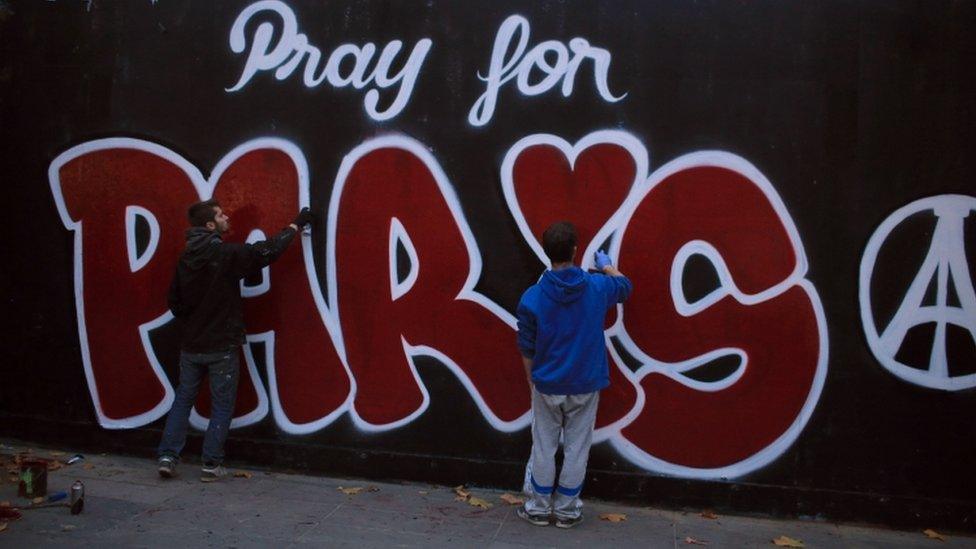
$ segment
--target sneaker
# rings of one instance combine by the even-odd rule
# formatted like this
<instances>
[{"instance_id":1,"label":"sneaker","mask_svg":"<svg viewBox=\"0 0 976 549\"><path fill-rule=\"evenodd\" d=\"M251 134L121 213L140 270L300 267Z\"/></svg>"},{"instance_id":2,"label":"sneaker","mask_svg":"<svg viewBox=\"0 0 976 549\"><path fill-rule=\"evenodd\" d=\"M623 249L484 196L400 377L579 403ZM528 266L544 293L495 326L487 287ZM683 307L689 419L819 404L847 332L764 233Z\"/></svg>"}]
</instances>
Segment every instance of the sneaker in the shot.
<instances>
[{"instance_id":1,"label":"sneaker","mask_svg":"<svg viewBox=\"0 0 976 549\"><path fill-rule=\"evenodd\" d=\"M578 516L573 518L556 518L555 526L558 528L567 529L571 528L579 524L583 521L582 514Z\"/></svg>"},{"instance_id":2,"label":"sneaker","mask_svg":"<svg viewBox=\"0 0 976 549\"><path fill-rule=\"evenodd\" d=\"M214 482L226 476L228 471L219 464L204 464L201 470L201 482Z\"/></svg>"},{"instance_id":3,"label":"sneaker","mask_svg":"<svg viewBox=\"0 0 976 549\"><path fill-rule=\"evenodd\" d=\"M531 514L521 506L516 509L516 513L518 517L536 526L549 526L549 516Z\"/></svg>"},{"instance_id":4,"label":"sneaker","mask_svg":"<svg viewBox=\"0 0 976 549\"><path fill-rule=\"evenodd\" d=\"M175 475L176 465L176 459L170 456L163 456L158 459L158 473L160 477L168 479L171 478Z\"/></svg>"}]
</instances>

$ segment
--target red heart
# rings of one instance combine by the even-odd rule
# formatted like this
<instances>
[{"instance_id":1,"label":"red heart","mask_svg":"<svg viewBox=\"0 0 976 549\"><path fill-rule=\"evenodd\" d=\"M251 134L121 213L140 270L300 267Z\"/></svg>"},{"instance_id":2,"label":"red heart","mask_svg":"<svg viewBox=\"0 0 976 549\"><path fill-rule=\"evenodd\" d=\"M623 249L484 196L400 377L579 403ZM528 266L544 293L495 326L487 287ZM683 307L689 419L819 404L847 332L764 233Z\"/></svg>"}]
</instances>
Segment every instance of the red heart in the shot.
<instances>
[{"instance_id":1,"label":"red heart","mask_svg":"<svg viewBox=\"0 0 976 549\"><path fill-rule=\"evenodd\" d=\"M519 208L535 240L541 244L541 234L551 223L569 220L576 228L579 239L579 247L575 261L579 264L581 256L593 238L619 208L630 191L637 174L637 163L630 151L620 145L612 143L598 143L586 148L579 153L572 165L564 152L552 144L531 145L519 152L512 168L512 185Z\"/></svg>"}]
</instances>

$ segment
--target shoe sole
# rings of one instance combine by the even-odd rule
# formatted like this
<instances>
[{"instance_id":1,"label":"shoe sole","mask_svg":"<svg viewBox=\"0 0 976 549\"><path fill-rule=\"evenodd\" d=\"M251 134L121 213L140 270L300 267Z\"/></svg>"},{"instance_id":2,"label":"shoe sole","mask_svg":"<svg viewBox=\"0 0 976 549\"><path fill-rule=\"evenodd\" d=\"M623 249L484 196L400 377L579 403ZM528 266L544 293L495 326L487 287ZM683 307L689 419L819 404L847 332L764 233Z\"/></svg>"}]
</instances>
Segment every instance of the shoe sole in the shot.
<instances>
[{"instance_id":1,"label":"shoe sole","mask_svg":"<svg viewBox=\"0 0 976 549\"><path fill-rule=\"evenodd\" d=\"M534 518L527 514L521 514L517 512L516 515L521 519L535 526L540 526L540 527L549 525L549 519Z\"/></svg>"},{"instance_id":2,"label":"shoe sole","mask_svg":"<svg viewBox=\"0 0 976 549\"><path fill-rule=\"evenodd\" d=\"M200 478L201 482L203 482L208 483L217 481L221 477L202 477Z\"/></svg>"},{"instance_id":3,"label":"shoe sole","mask_svg":"<svg viewBox=\"0 0 976 549\"><path fill-rule=\"evenodd\" d=\"M160 477L167 479L173 478L174 474L174 472L170 469L165 469L161 468L157 470Z\"/></svg>"},{"instance_id":4,"label":"shoe sole","mask_svg":"<svg viewBox=\"0 0 976 549\"><path fill-rule=\"evenodd\" d=\"M556 521L555 526L562 529L569 529L574 527L578 525L582 522L582 519L576 521L570 522L564 522Z\"/></svg>"}]
</instances>

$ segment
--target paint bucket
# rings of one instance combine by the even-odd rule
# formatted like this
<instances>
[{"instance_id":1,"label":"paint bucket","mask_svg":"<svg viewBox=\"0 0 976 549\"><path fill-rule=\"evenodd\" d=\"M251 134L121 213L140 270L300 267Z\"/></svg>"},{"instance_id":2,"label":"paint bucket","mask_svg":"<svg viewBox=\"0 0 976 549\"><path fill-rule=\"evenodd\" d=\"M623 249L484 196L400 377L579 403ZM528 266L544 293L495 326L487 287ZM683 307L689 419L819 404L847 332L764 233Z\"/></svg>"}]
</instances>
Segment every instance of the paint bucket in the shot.
<instances>
[{"instance_id":1,"label":"paint bucket","mask_svg":"<svg viewBox=\"0 0 976 549\"><path fill-rule=\"evenodd\" d=\"M47 475L48 465L46 461L37 459L26 459L20 462L20 479L18 491L18 496L28 498L44 497L47 493Z\"/></svg>"}]
</instances>

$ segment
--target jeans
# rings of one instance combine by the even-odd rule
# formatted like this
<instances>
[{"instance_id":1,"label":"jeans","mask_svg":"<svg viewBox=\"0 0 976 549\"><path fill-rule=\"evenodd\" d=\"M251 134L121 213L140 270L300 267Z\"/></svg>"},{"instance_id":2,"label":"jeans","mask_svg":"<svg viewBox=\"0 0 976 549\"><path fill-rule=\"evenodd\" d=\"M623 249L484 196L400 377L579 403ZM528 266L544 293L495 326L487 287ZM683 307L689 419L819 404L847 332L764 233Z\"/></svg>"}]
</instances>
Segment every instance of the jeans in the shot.
<instances>
[{"instance_id":1,"label":"jeans","mask_svg":"<svg viewBox=\"0 0 976 549\"><path fill-rule=\"evenodd\" d=\"M190 413L195 401L204 375L208 373L211 393L211 417L205 434L202 455L205 464L221 464L224 457L223 447L228 434L235 405L239 375L239 356L237 346L226 351L214 353L194 353L180 352L180 378L174 402L169 413L158 451L158 457L169 456L177 460L185 444Z\"/></svg>"}]
</instances>

